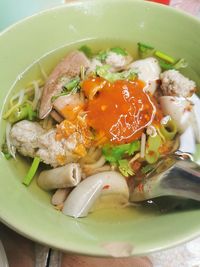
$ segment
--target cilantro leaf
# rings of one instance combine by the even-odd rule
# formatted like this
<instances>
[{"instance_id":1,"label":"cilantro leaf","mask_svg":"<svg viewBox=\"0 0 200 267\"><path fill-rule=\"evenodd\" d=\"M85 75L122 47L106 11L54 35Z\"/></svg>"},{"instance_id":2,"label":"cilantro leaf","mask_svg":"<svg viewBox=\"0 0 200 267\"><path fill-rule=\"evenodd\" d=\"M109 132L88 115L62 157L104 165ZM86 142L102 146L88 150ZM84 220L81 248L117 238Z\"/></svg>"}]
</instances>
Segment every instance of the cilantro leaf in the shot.
<instances>
[{"instance_id":1,"label":"cilantro leaf","mask_svg":"<svg viewBox=\"0 0 200 267\"><path fill-rule=\"evenodd\" d=\"M140 150L140 141L137 140L133 142L128 144L118 145L116 146L106 145L102 148L102 152L106 160L111 163L116 163L120 160L126 155L133 155L135 152Z\"/></svg>"},{"instance_id":2,"label":"cilantro leaf","mask_svg":"<svg viewBox=\"0 0 200 267\"><path fill-rule=\"evenodd\" d=\"M118 162L119 166L119 170L122 174L123 176L127 177L133 175L134 175L134 173L130 165L128 160L124 159L123 160L119 160Z\"/></svg>"}]
</instances>

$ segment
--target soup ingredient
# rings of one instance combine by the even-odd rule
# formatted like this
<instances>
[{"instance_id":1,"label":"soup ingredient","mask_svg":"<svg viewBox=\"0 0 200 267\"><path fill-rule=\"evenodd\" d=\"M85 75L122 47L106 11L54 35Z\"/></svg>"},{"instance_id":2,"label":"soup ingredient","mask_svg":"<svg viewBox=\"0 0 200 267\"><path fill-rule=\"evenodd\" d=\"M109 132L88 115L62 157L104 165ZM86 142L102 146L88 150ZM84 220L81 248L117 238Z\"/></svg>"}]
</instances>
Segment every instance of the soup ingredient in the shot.
<instances>
[{"instance_id":1,"label":"soup ingredient","mask_svg":"<svg viewBox=\"0 0 200 267\"><path fill-rule=\"evenodd\" d=\"M110 70L115 71L119 71L126 68L127 65L132 61L132 57L124 50L116 47L117 48L111 48L109 52L107 54L105 61L106 64L111 66L113 68Z\"/></svg>"},{"instance_id":2,"label":"soup ingredient","mask_svg":"<svg viewBox=\"0 0 200 267\"><path fill-rule=\"evenodd\" d=\"M93 208L97 209L103 207L118 207L124 205L128 203L129 196L129 192L128 187L126 181L122 175L117 172L113 171L109 171L107 172L102 172L91 176L86 179L79 184L69 195L64 204L63 211L64 214L77 218L80 217L85 217ZM99 198L99 202L97 201Z\"/></svg>"},{"instance_id":3,"label":"soup ingredient","mask_svg":"<svg viewBox=\"0 0 200 267\"><path fill-rule=\"evenodd\" d=\"M61 123L63 121L63 117L57 112L54 110L52 110L50 114L51 116L56 122Z\"/></svg>"},{"instance_id":4,"label":"soup ingredient","mask_svg":"<svg viewBox=\"0 0 200 267\"><path fill-rule=\"evenodd\" d=\"M162 143L161 137L158 135L154 136L156 137L149 136L147 140L145 155L145 160L150 164L154 164L159 159L160 155L159 148L161 147Z\"/></svg>"},{"instance_id":5,"label":"soup ingredient","mask_svg":"<svg viewBox=\"0 0 200 267\"><path fill-rule=\"evenodd\" d=\"M162 52L157 50L158 51L155 51L154 55L162 60L163 60L171 64L175 64L176 60L170 56Z\"/></svg>"},{"instance_id":6,"label":"soup ingredient","mask_svg":"<svg viewBox=\"0 0 200 267\"><path fill-rule=\"evenodd\" d=\"M8 120L12 124L16 122L21 120L26 119L31 121L36 119L37 117L37 112L36 110L41 94L43 82L42 80L36 80L32 81L28 88L22 89L17 93L13 95L9 102L8 109L8 111L4 114L3 118Z\"/></svg>"},{"instance_id":7,"label":"soup ingredient","mask_svg":"<svg viewBox=\"0 0 200 267\"><path fill-rule=\"evenodd\" d=\"M8 119L10 123L14 123L24 119L29 119L27 120L33 121L37 116L37 114L35 110L34 112L32 105L29 103L26 102L16 108L11 114Z\"/></svg>"},{"instance_id":8,"label":"soup ingredient","mask_svg":"<svg viewBox=\"0 0 200 267\"><path fill-rule=\"evenodd\" d=\"M186 98L192 96L196 89L196 85L194 81L190 80L186 77L182 75L179 71L175 70L169 70L164 72L160 75L161 81L161 88L164 94L164 95L173 96L181 96Z\"/></svg>"},{"instance_id":9,"label":"soup ingredient","mask_svg":"<svg viewBox=\"0 0 200 267\"><path fill-rule=\"evenodd\" d=\"M70 94L63 96L58 97L53 103L53 108L64 118L70 120L74 120L77 116L79 112L83 109L84 104L84 100L79 93L75 93L77 94Z\"/></svg>"},{"instance_id":10,"label":"soup ingredient","mask_svg":"<svg viewBox=\"0 0 200 267\"><path fill-rule=\"evenodd\" d=\"M85 68L89 67L90 63L90 62L86 56L81 52L77 51L71 53L60 62L55 68L50 75L44 87L39 112L39 118L42 119L46 117L50 112L52 108L52 97L61 93L63 86L67 83L73 78L79 76L81 68L81 66L85 67Z\"/></svg>"},{"instance_id":11,"label":"soup ingredient","mask_svg":"<svg viewBox=\"0 0 200 267\"><path fill-rule=\"evenodd\" d=\"M126 177L133 176L134 174L134 173L133 169L132 169L130 164L128 160L124 159L118 161L119 166L119 170L122 174L125 178Z\"/></svg>"},{"instance_id":12,"label":"soup ingredient","mask_svg":"<svg viewBox=\"0 0 200 267\"><path fill-rule=\"evenodd\" d=\"M84 53L88 58L92 58L93 57L93 53L91 48L89 46L85 45L84 45L80 47L79 50L80 51Z\"/></svg>"},{"instance_id":13,"label":"soup ingredient","mask_svg":"<svg viewBox=\"0 0 200 267\"><path fill-rule=\"evenodd\" d=\"M69 139L59 140L58 142L55 138L56 134L56 129L51 129L53 130L46 131L41 127L39 123L35 122L31 122L26 120L24 120L17 123L12 127L10 135L11 145L15 147L22 155L27 156L34 158L36 156L40 158L42 162L52 165L54 167L61 166L71 162L75 162L79 159L78 155L73 153L73 149L76 147L77 141L75 136L73 136Z\"/></svg>"},{"instance_id":14,"label":"soup ingredient","mask_svg":"<svg viewBox=\"0 0 200 267\"><path fill-rule=\"evenodd\" d=\"M42 171L39 176L38 180L38 184L42 189L46 190L50 190L60 188L65 188L77 186L77 185L81 180L81 169L79 164L77 163L71 163L64 166L56 168L49 170Z\"/></svg>"},{"instance_id":15,"label":"soup ingredient","mask_svg":"<svg viewBox=\"0 0 200 267\"><path fill-rule=\"evenodd\" d=\"M188 65L188 64L184 58L179 59L177 60L170 56L162 52L157 50L155 51L154 47L151 46L146 44L140 43L138 43L138 53L140 58L155 57L153 56L157 57L160 67L164 70L176 69L177 70L182 68L186 68Z\"/></svg>"},{"instance_id":16,"label":"soup ingredient","mask_svg":"<svg viewBox=\"0 0 200 267\"><path fill-rule=\"evenodd\" d=\"M101 77L110 82L114 82L118 80L133 80L137 77L137 73L133 70L123 71L124 72L115 73L111 72L110 67L110 65L104 65L102 66L97 66L96 71L97 75L100 77Z\"/></svg>"},{"instance_id":17,"label":"soup ingredient","mask_svg":"<svg viewBox=\"0 0 200 267\"><path fill-rule=\"evenodd\" d=\"M29 185L34 177L39 166L40 160L40 158L36 157L35 157L29 170L27 174L23 180L23 184L27 186Z\"/></svg>"},{"instance_id":18,"label":"soup ingredient","mask_svg":"<svg viewBox=\"0 0 200 267\"><path fill-rule=\"evenodd\" d=\"M144 59L135 61L129 65L129 68L136 72L138 76L138 80L139 79L145 82L146 86L145 85L145 90L149 92L153 95L158 86L158 84L157 82L160 78L161 69L157 60L156 58L151 57Z\"/></svg>"},{"instance_id":19,"label":"soup ingredient","mask_svg":"<svg viewBox=\"0 0 200 267\"><path fill-rule=\"evenodd\" d=\"M116 146L108 145L108 144L103 147L102 150L104 156L107 161L113 164L113 163L117 163L120 160L127 155L130 156L134 154L136 152L140 150L140 141L137 140L137 141L132 142L132 143L120 145L114 145Z\"/></svg>"},{"instance_id":20,"label":"soup ingredient","mask_svg":"<svg viewBox=\"0 0 200 267\"><path fill-rule=\"evenodd\" d=\"M182 133L188 128L191 123L193 115L192 112L193 107L193 103L190 101L186 99L181 97L165 96L161 96L159 99L162 110L164 114L164 115L168 115L173 119L176 124L177 128L180 133Z\"/></svg>"},{"instance_id":21,"label":"soup ingredient","mask_svg":"<svg viewBox=\"0 0 200 267\"><path fill-rule=\"evenodd\" d=\"M23 120L19 122L13 125L13 126L10 133L10 139L11 143L22 155L27 156L34 158L36 155L36 151L38 147L38 140L39 136L45 133L45 132L41 126L36 122L32 122L25 120Z\"/></svg>"},{"instance_id":22,"label":"soup ingredient","mask_svg":"<svg viewBox=\"0 0 200 267\"><path fill-rule=\"evenodd\" d=\"M140 138L142 133L146 127L152 123L155 117L156 112L156 108L150 96L143 90L144 86L143 82L137 80L133 82L119 80L111 84L107 82L95 98L88 102L87 109L86 107L88 124L92 127L97 131L103 131L106 137L113 143L118 144L128 143ZM89 84L85 82L82 86L83 90L86 91L88 90L87 85ZM111 98L114 105L110 105ZM91 79L95 81L95 77ZM89 86L93 86L90 83Z\"/></svg>"},{"instance_id":23,"label":"soup ingredient","mask_svg":"<svg viewBox=\"0 0 200 267\"><path fill-rule=\"evenodd\" d=\"M76 162L77 162L80 157L79 155L73 152L77 144L77 140L75 135L71 136L71 137L66 139L62 138L60 140L56 140L56 129L53 129L48 131L44 134L38 137L38 149L36 153L36 155L40 157L43 162L50 165L54 167L61 166L69 163Z\"/></svg>"},{"instance_id":24,"label":"soup ingredient","mask_svg":"<svg viewBox=\"0 0 200 267\"><path fill-rule=\"evenodd\" d=\"M162 135L163 135L166 140L172 140L174 139L176 134L177 134L177 127L175 122L170 118L168 118L170 119L166 121L162 120L161 123L160 131Z\"/></svg>"},{"instance_id":25,"label":"soup ingredient","mask_svg":"<svg viewBox=\"0 0 200 267\"><path fill-rule=\"evenodd\" d=\"M149 56L152 56L153 50L154 52L154 47L151 46L147 44L141 43L139 41L138 45L138 49L139 57L141 58L145 58Z\"/></svg>"},{"instance_id":26,"label":"soup ingredient","mask_svg":"<svg viewBox=\"0 0 200 267\"><path fill-rule=\"evenodd\" d=\"M56 190L52 197L51 202L51 203L56 206L60 206L62 205L63 207L64 202L69 194L70 192L70 188L60 188Z\"/></svg>"}]
</instances>

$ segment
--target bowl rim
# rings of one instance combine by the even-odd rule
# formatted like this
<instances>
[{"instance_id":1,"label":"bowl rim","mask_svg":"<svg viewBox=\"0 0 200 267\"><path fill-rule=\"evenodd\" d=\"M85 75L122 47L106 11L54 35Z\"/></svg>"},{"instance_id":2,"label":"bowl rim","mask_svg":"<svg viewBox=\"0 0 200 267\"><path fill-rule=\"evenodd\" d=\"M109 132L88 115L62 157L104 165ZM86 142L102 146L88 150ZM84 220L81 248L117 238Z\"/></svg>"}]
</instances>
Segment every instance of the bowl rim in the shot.
<instances>
[{"instance_id":1,"label":"bowl rim","mask_svg":"<svg viewBox=\"0 0 200 267\"><path fill-rule=\"evenodd\" d=\"M89 255L84 249L85 248L80 249L80 245L77 250L72 249L66 245L65 247L61 246L57 243L52 241L51 243L48 238L35 236L34 237L34 233L30 233L30 232L21 228L19 224L11 222L13 221L8 216L0 214L0 221L6 225L13 230L26 237L34 241L41 243L41 244L50 246L53 248L58 249L62 251L66 251L70 253L78 253L82 255L86 255L102 257L111 257L105 253L94 253L92 250ZM84 4L90 3L94 4L96 2L107 2L107 0L79 0L77 1L69 2L53 7L43 10L32 15L22 19L16 22L0 32L0 38L22 24L23 24L35 17L43 16L43 14L47 14L58 10L63 9L70 7L75 7ZM197 18L183 11L181 11L169 6L164 6L164 5L153 2L138 0L124 0L124 2L131 3L141 3L141 5L145 5L150 7L153 6L157 6L162 9L169 9L175 14L183 16L197 24L200 25L200 20ZM185 242L193 239L200 234L200 227L199 230L195 230L193 233L187 234L178 240L176 239L169 244L163 245L160 248L156 247L150 250L143 252L147 254L160 251L165 249L172 248ZM121 0L108 0L111 2L121 2ZM142 254L133 254L136 255L144 255Z\"/></svg>"}]
</instances>

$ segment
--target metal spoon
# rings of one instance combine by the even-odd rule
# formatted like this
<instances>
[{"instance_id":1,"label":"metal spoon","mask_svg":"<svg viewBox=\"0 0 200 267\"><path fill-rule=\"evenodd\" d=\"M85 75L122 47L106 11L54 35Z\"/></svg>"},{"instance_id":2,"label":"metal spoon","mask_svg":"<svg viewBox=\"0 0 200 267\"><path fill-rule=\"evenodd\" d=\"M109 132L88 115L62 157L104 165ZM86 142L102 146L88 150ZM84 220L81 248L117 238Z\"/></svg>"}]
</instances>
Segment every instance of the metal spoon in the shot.
<instances>
[{"instance_id":1,"label":"metal spoon","mask_svg":"<svg viewBox=\"0 0 200 267\"><path fill-rule=\"evenodd\" d=\"M136 187L130 198L131 202L137 202L145 200L151 199L162 196L176 196L195 200L200 201L200 165L196 164L193 160L192 156L188 153L184 153L177 150L173 155L161 159L157 164L153 171L152 171L143 178L141 183Z\"/></svg>"}]
</instances>

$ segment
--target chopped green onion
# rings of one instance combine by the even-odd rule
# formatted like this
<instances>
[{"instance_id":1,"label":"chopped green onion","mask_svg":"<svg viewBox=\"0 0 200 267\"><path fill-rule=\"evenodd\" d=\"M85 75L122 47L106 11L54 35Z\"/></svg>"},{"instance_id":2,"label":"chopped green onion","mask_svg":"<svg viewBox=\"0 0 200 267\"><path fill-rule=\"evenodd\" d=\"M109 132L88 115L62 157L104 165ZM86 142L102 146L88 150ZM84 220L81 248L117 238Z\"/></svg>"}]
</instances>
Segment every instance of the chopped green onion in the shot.
<instances>
[{"instance_id":1,"label":"chopped green onion","mask_svg":"<svg viewBox=\"0 0 200 267\"><path fill-rule=\"evenodd\" d=\"M110 49L110 51L115 53L119 55L126 56L128 55L127 51L125 49L118 47L114 47Z\"/></svg>"},{"instance_id":2,"label":"chopped green onion","mask_svg":"<svg viewBox=\"0 0 200 267\"><path fill-rule=\"evenodd\" d=\"M177 126L174 121L175 120L170 119L166 124L161 124L160 131L167 141L168 140L173 140L175 136L177 133Z\"/></svg>"},{"instance_id":3,"label":"chopped green onion","mask_svg":"<svg viewBox=\"0 0 200 267\"><path fill-rule=\"evenodd\" d=\"M110 65L105 65L101 66L97 66L96 69L96 74L101 77L109 81L110 82L114 82L118 80L133 80L137 77L137 73L133 70L131 69L126 71L115 73L110 72Z\"/></svg>"},{"instance_id":4,"label":"chopped green onion","mask_svg":"<svg viewBox=\"0 0 200 267\"><path fill-rule=\"evenodd\" d=\"M30 184L32 180L35 175L38 168L39 167L40 159L39 157L35 157L29 170L23 181L23 184L27 186Z\"/></svg>"},{"instance_id":5,"label":"chopped green onion","mask_svg":"<svg viewBox=\"0 0 200 267\"><path fill-rule=\"evenodd\" d=\"M158 151L154 151L149 149L147 149L145 155L145 159L149 164L153 164L156 163L159 158L160 154L159 155Z\"/></svg>"},{"instance_id":6,"label":"chopped green onion","mask_svg":"<svg viewBox=\"0 0 200 267\"><path fill-rule=\"evenodd\" d=\"M71 91L78 86L80 82L80 78L78 77L76 78L75 78L66 83L63 87L65 90L65 91L69 91L67 92Z\"/></svg>"},{"instance_id":7,"label":"chopped green onion","mask_svg":"<svg viewBox=\"0 0 200 267\"><path fill-rule=\"evenodd\" d=\"M177 61L175 59L168 55L160 51L155 51L154 55L160 59L172 64L173 64Z\"/></svg>"},{"instance_id":8,"label":"chopped green onion","mask_svg":"<svg viewBox=\"0 0 200 267\"><path fill-rule=\"evenodd\" d=\"M174 66L171 64L167 63L162 60L159 59L159 63L160 67L164 70L167 70L174 69Z\"/></svg>"},{"instance_id":9,"label":"chopped green onion","mask_svg":"<svg viewBox=\"0 0 200 267\"><path fill-rule=\"evenodd\" d=\"M84 45L80 47L79 50L80 51L84 53L88 58L92 58L93 57L93 53L91 49L91 48L86 45Z\"/></svg>"},{"instance_id":10,"label":"chopped green onion","mask_svg":"<svg viewBox=\"0 0 200 267\"><path fill-rule=\"evenodd\" d=\"M134 175L134 173L132 169L128 160L124 159L123 160L119 160L118 162L119 166L119 170L122 174L123 175L126 177L131 176L129 175Z\"/></svg>"},{"instance_id":11,"label":"chopped green onion","mask_svg":"<svg viewBox=\"0 0 200 267\"><path fill-rule=\"evenodd\" d=\"M188 62L183 58L180 59L175 63L173 67L177 70L177 69L186 68L188 66Z\"/></svg>"},{"instance_id":12,"label":"chopped green onion","mask_svg":"<svg viewBox=\"0 0 200 267\"><path fill-rule=\"evenodd\" d=\"M156 162L159 158L160 155L158 151L161 145L162 145L162 141L160 136L158 135L154 136L156 137L149 136L146 144L145 159L148 163L152 164Z\"/></svg>"},{"instance_id":13,"label":"chopped green onion","mask_svg":"<svg viewBox=\"0 0 200 267\"><path fill-rule=\"evenodd\" d=\"M146 57L151 53L152 53L154 49L155 48L151 46L143 43L141 43L139 41L138 46L138 51L140 58L142 58Z\"/></svg>"}]
</instances>

